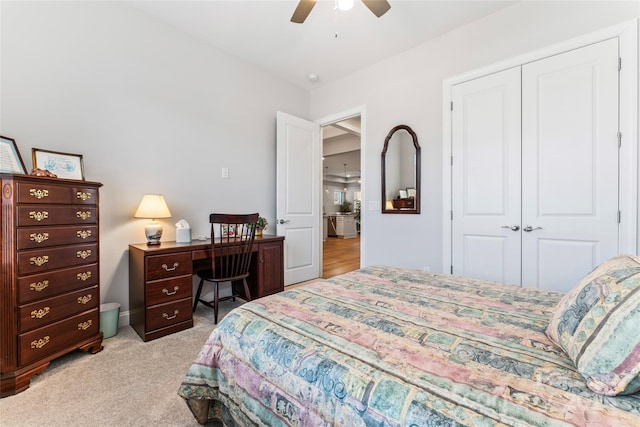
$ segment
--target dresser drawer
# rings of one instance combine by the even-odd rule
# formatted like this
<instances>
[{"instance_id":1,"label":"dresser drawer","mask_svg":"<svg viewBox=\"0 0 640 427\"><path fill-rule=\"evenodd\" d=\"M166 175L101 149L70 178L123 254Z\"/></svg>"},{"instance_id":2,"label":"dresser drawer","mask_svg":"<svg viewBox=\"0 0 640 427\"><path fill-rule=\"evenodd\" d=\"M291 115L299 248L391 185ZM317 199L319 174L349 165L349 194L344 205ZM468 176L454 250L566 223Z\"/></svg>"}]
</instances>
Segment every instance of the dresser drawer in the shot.
<instances>
[{"instance_id":1,"label":"dresser drawer","mask_svg":"<svg viewBox=\"0 0 640 427\"><path fill-rule=\"evenodd\" d=\"M54 248L47 248L36 250L19 251L18 256L18 274L21 275L43 272L60 268L68 267L86 264L96 263L98 259L98 248L97 244L88 244L86 245L78 245Z\"/></svg>"},{"instance_id":2,"label":"dresser drawer","mask_svg":"<svg viewBox=\"0 0 640 427\"><path fill-rule=\"evenodd\" d=\"M192 275L192 268L191 253L189 252L182 253L150 256L146 258L146 280L149 281L184 275Z\"/></svg>"},{"instance_id":3,"label":"dresser drawer","mask_svg":"<svg viewBox=\"0 0 640 427\"><path fill-rule=\"evenodd\" d=\"M192 294L192 276L188 275L146 283L146 305L150 306L186 298L191 298Z\"/></svg>"},{"instance_id":4,"label":"dresser drawer","mask_svg":"<svg viewBox=\"0 0 640 427\"><path fill-rule=\"evenodd\" d=\"M37 203L58 204L79 204L96 205L98 202L98 190L95 188L87 188L81 185L75 186L64 186L45 184L27 183L19 182L17 185L17 202L33 204Z\"/></svg>"},{"instance_id":5,"label":"dresser drawer","mask_svg":"<svg viewBox=\"0 0 640 427\"><path fill-rule=\"evenodd\" d=\"M68 347L70 343L79 343L99 334L99 309L96 309L79 314L68 319L62 320L35 330L22 334L18 335L19 355L20 365L25 365L37 360L44 358Z\"/></svg>"},{"instance_id":6,"label":"dresser drawer","mask_svg":"<svg viewBox=\"0 0 640 427\"><path fill-rule=\"evenodd\" d=\"M19 328L21 332L36 328L87 310L98 307L99 296L97 286L94 287L50 298L19 307Z\"/></svg>"},{"instance_id":7,"label":"dresser drawer","mask_svg":"<svg viewBox=\"0 0 640 427\"><path fill-rule=\"evenodd\" d=\"M18 299L20 304L26 303L71 291L92 286L98 284L98 264L97 263L61 270L57 270L29 276L23 276L18 278Z\"/></svg>"},{"instance_id":8,"label":"dresser drawer","mask_svg":"<svg viewBox=\"0 0 640 427\"><path fill-rule=\"evenodd\" d=\"M97 207L91 206L18 206L17 221L19 227L32 226L68 225L75 224L97 224Z\"/></svg>"},{"instance_id":9,"label":"dresser drawer","mask_svg":"<svg viewBox=\"0 0 640 427\"><path fill-rule=\"evenodd\" d=\"M96 242L98 237L98 227L94 225L87 226L81 225L75 226L60 226L48 227L45 231L41 227L19 228L17 234L18 249L28 249L51 246L81 243L87 243Z\"/></svg>"},{"instance_id":10,"label":"dresser drawer","mask_svg":"<svg viewBox=\"0 0 640 427\"><path fill-rule=\"evenodd\" d=\"M190 320L192 317L192 300L190 297L182 300L151 307L146 309L146 332L162 328Z\"/></svg>"}]
</instances>

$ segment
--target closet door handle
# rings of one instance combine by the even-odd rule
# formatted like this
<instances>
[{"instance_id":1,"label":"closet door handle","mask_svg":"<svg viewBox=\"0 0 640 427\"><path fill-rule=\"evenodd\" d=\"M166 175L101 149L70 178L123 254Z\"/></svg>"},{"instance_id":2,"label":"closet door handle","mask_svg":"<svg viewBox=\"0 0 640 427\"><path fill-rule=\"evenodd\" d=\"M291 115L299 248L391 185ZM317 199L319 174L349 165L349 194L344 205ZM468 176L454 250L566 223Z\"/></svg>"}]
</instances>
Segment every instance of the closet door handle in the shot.
<instances>
[{"instance_id":1,"label":"closet door handle","mask_svg":"<svg viewBox=\"0 0 640 427\"><path fill-rule=\"evenodd\" d=\"M535 230L542 229L542 227L533 227L529 225L528 225L523 228L523 231L528 232L534 231Z\"/></svg>"},{"instance_id":2,"label":"closet door handle","mask_svg":"<svg viewBox=\"0 0 640 427\"><path fill-rule=\"evenodd\" d=\"M510 229L515 232L520 230L520 226L516 224L517 225L508 226L510 225L504 225L500 228L506 228Z\"/></svg>"}]
</instances>

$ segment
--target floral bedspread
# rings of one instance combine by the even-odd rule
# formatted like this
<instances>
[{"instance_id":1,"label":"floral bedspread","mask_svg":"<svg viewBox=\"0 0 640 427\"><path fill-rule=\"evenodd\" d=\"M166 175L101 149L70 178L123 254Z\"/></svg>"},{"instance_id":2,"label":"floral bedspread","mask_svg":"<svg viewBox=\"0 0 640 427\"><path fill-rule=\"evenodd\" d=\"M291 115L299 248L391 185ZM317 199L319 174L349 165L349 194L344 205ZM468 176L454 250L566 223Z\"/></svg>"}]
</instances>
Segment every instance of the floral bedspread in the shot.
<instances>
[{"instance_id":1,"label":"floral bedspread","mask_svg":"<svg viewBox=\"0 0 640 427\"><path fill-rule=\"evenodd\" d=\"M591 393L567 356L550 342L544 332L560 294L452 276L385 267L371 267L246 303L228 314L209 337L178 390L200 423L217 420L228 426L458 426L462 425L481 426L640 426L640 395L608 397Z\"/></svg>"}]
</instances>

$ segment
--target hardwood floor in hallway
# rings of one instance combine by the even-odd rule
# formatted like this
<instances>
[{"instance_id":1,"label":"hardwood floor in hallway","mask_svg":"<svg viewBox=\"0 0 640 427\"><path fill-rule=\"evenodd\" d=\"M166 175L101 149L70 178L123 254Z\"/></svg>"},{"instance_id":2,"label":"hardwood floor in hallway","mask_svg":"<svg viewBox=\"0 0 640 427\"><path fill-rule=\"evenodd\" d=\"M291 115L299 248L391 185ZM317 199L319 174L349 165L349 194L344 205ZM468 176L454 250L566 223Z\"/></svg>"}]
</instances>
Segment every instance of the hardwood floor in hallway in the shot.
<instances>
[{"instance_id":1,"label":"hardwood floor in hallway","mask_svg":"<svg viewBox=\"0 0 640 427\"><path fill-rule=\"evenodd\" d=\"M322 278L328 278L360 268L360 234L355 238L344 239L333 237L328 237L323 244L323 263Z\"/></svg>"}]
</instances>

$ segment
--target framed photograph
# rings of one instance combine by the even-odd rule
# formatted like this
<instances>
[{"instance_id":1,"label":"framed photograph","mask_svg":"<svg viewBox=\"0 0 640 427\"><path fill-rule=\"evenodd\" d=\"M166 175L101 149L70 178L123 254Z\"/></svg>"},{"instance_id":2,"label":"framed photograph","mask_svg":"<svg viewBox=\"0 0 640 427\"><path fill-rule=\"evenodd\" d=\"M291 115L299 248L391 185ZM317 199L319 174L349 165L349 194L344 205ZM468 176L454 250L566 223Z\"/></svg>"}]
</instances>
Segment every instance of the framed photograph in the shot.
<instances>
[{"instance_id":1,"label":"framed photograph","mask_svg":"<svg viewBox=\"0 0 640 427\"><path fill-rule=\"evenodd\" d=\"M235 237L237 232L236 226L234 225L225 225L227 224L220 226L222 227L221 232L222 237Z\"/></svg>"},{"instance_id":2,"label":"framed photograph","mask_svg":"<svg viewBox=\"0 0 640 427\"><path fill-rule=\"evenodd\" d=\"M402 199L406 199L407 197L407 190L401 190L403 189L399 190L399 197Z\"/></svg>"},{"instance_id":3,"label":"framed photograph","mask_svg":"<svg viewBox=\"0 0 640 427\"><path fill-rule=\"evenodd\" d=\"M14 140L8 137L0 136L0 173L26 174L26 168Z\"/></svg>"},{"instance_id":4,"label":"framed photograph","mask_svg":"<svg viewBox=\"0 0 640 427\"><path fill-rule=\"evenodd\" d=\"M36 148L32 148L32 157L33 167L49 171L54 174L59 178L69 179L84 180L85 178L84 174L83 159L82 155L52 151Z\"/></svg>"},{"instance_id":5,"label":"framed photograph","mask_svg":"<svg viewBox=\"0 0 640 427\"><path fill-rule=\"evenodd\" d=\"M407 188L407 194L409 198L413 197L414 199L416 195L416 189L414 188Z\"/></svg>"}]
</instances>

